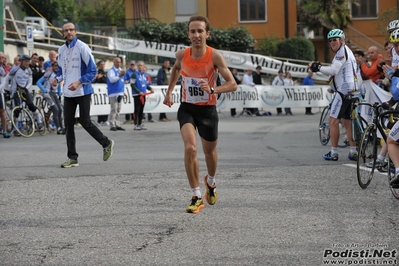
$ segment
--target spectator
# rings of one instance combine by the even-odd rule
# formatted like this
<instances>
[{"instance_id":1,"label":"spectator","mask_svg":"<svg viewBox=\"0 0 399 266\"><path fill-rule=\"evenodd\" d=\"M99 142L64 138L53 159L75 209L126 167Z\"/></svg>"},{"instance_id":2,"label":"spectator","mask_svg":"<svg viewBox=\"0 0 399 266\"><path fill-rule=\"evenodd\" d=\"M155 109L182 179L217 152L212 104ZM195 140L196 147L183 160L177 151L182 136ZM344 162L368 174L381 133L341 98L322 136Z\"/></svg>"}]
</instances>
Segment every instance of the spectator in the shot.
<instances>
[{"instance_id":1,"label":"spectator","mask_svg":"<svg viewBox=\"0 0 399 266\"><path fill-rule=\"evenodd\" d=\"M42 77L44 73L41 70L38 63L39 61L39 57L37 53L33 53L31 57L29 67L32 71L32 79L33 84L36 84L38 80Z\"/></svg>"},{"instance_id":2,"label":"spectator","mask_svg":"<svg viewBox=\"0 0 399 266\"><path fill-rule=\"evenodd\" d=\"M364 75L366 79L370 79L371 80L380 87L384 89L384 87L380 80L383 71L380 65L381 61L385 63L384 60L383 56L378 52L378 48L375 46L370 46L368 50L368 57L370 61L371 59L371 65L369 66L364 59L365 58L360 58L356 60L357 62L360 66L361 70Z\"/></svg>"},{"instance_id":3,"label":"spectator","mask_svg":"<svg viewBox=\"0 0 399 266\"><path fill-rule=\"evenodd\" d=\"M283 86L284 84L284 74L282 70L279 70L277 75L272 82L272 85L275 86ZM277 109L276 107L277 115L282 115L282 109L283 108L279 107Z\"/></svg>"},{"instance_id":4,"label":"spectator","mask_svg":"<svg viewBox=\"0 0 399 266\"><path fill-rule=\"evenodd\" d=\"M135 70L136 70L136 62L133 60L130 61L130 67L126 70L125 79L124 77L125 83L126 84L130 84L132 83L130 79L130 78ZM134 114L132 113L129 113L125 114L125 124L134 124Z\"/></svg>"},{"instance_id":5,"label":"spectator","mask_svg":"<svg viewBox=\"0 0 399 266\"><path fill-rule=\"evenodd\" d=\"M103 60L101 60L97 62L97 72L94 80L93 83L98 83L107 84L107 74L105 71L105 61ZM97 123L103 126L109 126L110 124L108 121L108 115L98 115L97 119Z\"/></svg>"},{"instance_id":6,"label":"spectator","mask_svg":"<svg viewBox=\"0 0 399 266\"><path fill-rule=\"evenodd\" d=\"M163 63L163 66L158 70L157 77L157 85L169 85L170 79L170 69L171 71L170 65L170 61L167 59L165 59ZM163 122L167 122L171 121L171 120L167 118L166 113L160 113L159 117L159 121Z\"/></svg>"},{"instance_id":7,"label":"spectator","mask_svg":"<svg viewBox=\"0 0 399 266\"><path fill-rule=\"evenodd\" d=\"M6 57L4 53L0 52L0 116L2 128L2 133L4 138L10 138L10 135L8 131L7 122L7 118L5 110L6 107L5 104L4 92L6 85L5 86L7 72L5 68L5 63Z\"/></svg>"},{"instance_id":8,"label":"spectator","mask_svg":"<svg viewBox=\"0 0 399 266\"><path fill-rule=\"evenodd\" d=\"M53 119L57 130L57 134L65 134L65 130L62 124L62 107L59 98L61 95L61 88L60 84L52 85L50 81L54 79L58 72L58 62L52 62L52 69L45 72L43 76L38 81L36 84L43 93L43 98L45 99L53 114Z\"/></svg>"},{"instance_id":9,"label":"spectator","mask_svg":"<svg viewBox=\"0 0 399 266\"><path fill-rule=\"evenodd\" d=\"M44 66L45 71L50 70L51 70L52 66L53 61L54 62L57 62L57 52L55 50L52 50L50 51L49 52L48 58L50 59L45 62L43 68Z\"/></svg>"},{"instance_id":10,"label":"spectator","mask_svg":"<svg viewBox=\"0 0 399 266\"><path fill-rule=\"evenodd\" d=\"M147 71L147 68L148 67L144 66L144 72L146 73L147 79L147 83L148 85L152 85L152 79L150 75L149 75ZM155 123L155 120L153 120L152 115L152 113L148 113L148 122ZM145 113L143 113L143 120L145 120Z\"/></svg>"},{"instance_id":11,"label":"spectator","mask_svg":"<svg viewBox=\"0 0 399 266\"><path fill-rule=\"evenodd\" d=\"M38 65L40 70L44 75L45 70L46 71L44 67L45 59L43 58L45 57L39 56Z\"/></svg>"},{"instance_id":12,"label":"spectator","mask_svg":"<svg viewBox=\"0 0 399 266\"><path fill-rule=\"evenodd\" d=\"M246 72L244 74L242 84L251 86L252 87L256 86L253 80L253 72L252 68L248 68ZM254 108L244 108L243 111L243 113L246 112L250 115L253 116L255 116Z\"/></svg>"},{"instance_id":13,"label":"spectator","mask_svg":"<svg viewBox=\"0 0 399 266\"><path fill-rule=\"evenodd\" d=\"M302 83L303 86L312 86L314 85L314 81L312 77L313 75L313 71L309 69L308 72L308 74L304 79ZM305 114L308 115L313 115L315 114L311 112L311 107L306 107L305 110Z\"/></svg>"},{"instance_id":14,"label":"spectator","mask_svg":"<svg viewBox=\"0 0 399 266\"><path fill-rule=\"evenodd\" d=\"M242 83L243 78L239 78L238 76L238 72L236 68L232 68L231 71L234 79L237 85ZM236 116L236 108L231 108L231 116L234 117Z\"/></svg>"},{"instance_id":15,"label":"spectator","mask_svg":"<svg viewBox=\"0 0 399 266\"><path fill-rule=\"evenodd\" d=\"M111 126L110 130L113 131L121 130L122 132L126 130L120 126L120 112L122 104L122 100L124 95L124 77L126 72L121 70L121 58L117 57L113 60L114 64L113 67L108 71L107 80L107 88L110 104L111 109L109 118Z\"/></svg>"},{"instance_id":16,"label":"spectator","mask_svg":"<svg viewBox=\"0 0 399 266\"><path fill-rule=\"evenodd\" d=\"M153 89L148 85L147 75L144 70L144 61L138 61L137 68L132 74L130 78L132 91L134 102L134 129L139 131L148 129L142 125L143 115L145 104L146 99L145 95L149 89L153 93Z\"/></svg>"},{"instance_id":17,"label":"spectator","mask_svg":"<svg viewBox=\"0 0 399 266\"><path fill-rule=\"evenodd\" d=\"M290 72L286 72L286 74L284 80L284 86L294 86L295 84L293 80ZM284 107L285 115L293 115L290 107L286 107L285 109Z\"/></svg>"}]
</instances>

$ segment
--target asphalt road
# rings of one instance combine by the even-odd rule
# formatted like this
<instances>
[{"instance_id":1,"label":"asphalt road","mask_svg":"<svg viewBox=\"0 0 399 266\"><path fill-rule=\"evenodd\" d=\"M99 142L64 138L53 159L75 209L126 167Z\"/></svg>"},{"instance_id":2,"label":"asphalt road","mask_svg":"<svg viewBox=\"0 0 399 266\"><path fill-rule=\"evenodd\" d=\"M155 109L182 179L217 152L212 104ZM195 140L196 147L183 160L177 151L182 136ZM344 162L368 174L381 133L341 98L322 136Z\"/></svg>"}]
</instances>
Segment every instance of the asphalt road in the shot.
<instances>
[{"instance_id":1,"label":"asphalt road","mask_svg":"<svg viewBox=\"0 0 399 266\"><path fill-rule=\"evenodd\" d=\"M219 200L215 206L207 206L197 215L184 213L192 195L186 178L183 161L183 147L175 115L172 122L147 123L148 131L133 131L133 125L125 125L126 132L111 132L108 127L100 127L115 142L114 155L108 162L102 162L102 148L81 128L76 129L80 167L61 170L60 166L66 159L65 136L53 134L42 136L36 134L30 139L20 138L0 139L0 265L330 265L333 259L341 260L344 265L397 265L399 202L391 195L386 176L377 172L368 189L363 190L357 185L355 168L347 166L354 163L346 158L349 148L340 150L340 160L333 162L324 161L320 156L330 149L319 144L317 127L320 115L308 116L300 109L293 109L294 116L248 117L230 118L228 109L220 114L218 153L219 159L217 182ZM200 145L198 150L201 176L206 175L204 158Z\"/></svg>"}]
</instances>

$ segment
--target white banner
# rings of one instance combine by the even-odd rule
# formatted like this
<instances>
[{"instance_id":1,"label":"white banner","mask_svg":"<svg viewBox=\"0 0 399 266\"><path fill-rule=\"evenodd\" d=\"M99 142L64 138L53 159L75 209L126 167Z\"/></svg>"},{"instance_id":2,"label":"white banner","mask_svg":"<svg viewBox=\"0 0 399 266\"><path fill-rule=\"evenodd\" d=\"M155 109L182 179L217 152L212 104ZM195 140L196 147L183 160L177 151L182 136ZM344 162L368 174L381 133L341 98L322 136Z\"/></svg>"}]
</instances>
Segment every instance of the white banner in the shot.
<instances>
[{"instance_id":1,"label":"white banner","mask_svg":"<svg viewBox=\"0 0 399 266\"><path fill-rule=\"evenodd\" d=\"M221 94L217 104L217 109L220 110L234 108L239 108L256 107L260 108L281 107L323 107L329 104L332 96L326 91L330 86L257 86L239 85L236 91L228 93ZM172 94L174 105L170 108L162 103L167 90L167 86L152 86L154 93L146 96L146 102L144 112L146 113L177 112L180 104L180 86L176 86ZM92 96L91 113L92 116L99 115L108 115L110 112L109 99L107 93L107 84L93 84L94 92ZM134 103L130 85L126 85L121 114L130 113L134 113ZM39 90L37 86L32 86L30 90L34 96L34 104L42 106L43 97L37 93Z\"/></svg>"},{"instance_id":2,"label":"white banner","mask_svg":"<svg viewBox=\"0 0 399 266\"><path fill-rule=\"evenodd\" d=\"M276 75L280 69L286 72L290 72L293 77L304 78L307 76L307 65L303 65L295 64L274 59L274 58L256 54L243 53L219 50L223 55L228 67L244 70L251 68L255 69L259 64L262 68L261 72ZM108 37L108 48L111 50L115 50L133 52L143 54L147 54L172 58L174 58L176 51L186 48L188 46L143 41ZM313 74L313 79L327 81L329 77L319 72Z\"/></svg>"}]
</instances>

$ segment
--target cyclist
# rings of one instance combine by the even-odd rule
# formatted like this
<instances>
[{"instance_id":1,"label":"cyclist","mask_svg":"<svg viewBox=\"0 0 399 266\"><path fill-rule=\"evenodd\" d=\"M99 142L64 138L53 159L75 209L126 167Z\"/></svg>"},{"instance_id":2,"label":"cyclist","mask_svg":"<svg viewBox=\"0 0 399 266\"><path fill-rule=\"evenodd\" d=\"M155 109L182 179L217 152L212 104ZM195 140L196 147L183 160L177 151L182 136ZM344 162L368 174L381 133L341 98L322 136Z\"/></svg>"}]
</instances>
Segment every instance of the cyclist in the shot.
<instances>
[{"instance_id":1,"label":"cyclist","mask_svg":"<svg viewBox=\"0 0 399 266\"><path fill-rule=\"evenodd\" d=\"M399 124L397 121L391 129L389 135L387 139L388 149L389 154L392 161L395 166L395 173L394 178L390 181L390 185L394 188L399 188ZM398 61L396 61L396 64L391 67L387 65L384 65L383 68L387 77L391 80L391 88L392 98L387 102L382 105L386 108L389 108L395 104L399 101L399 78ZM392 53L393 55L393 63L396 55L397 60L399 57L399 28L391 32L390 37L390 41L393 45Z\"/></svg>"},{"instance_id":2,"label":"cyclist","mask_svg":"<svg viewBox=\"0 0 399 266\"><path fill-rule=\"evenodd\" d=\"M358 155L356 145L352 138L352 132L350 116L351 110L351 99L347 96L356 91L356 85L357 81L356 76L356 60L351 50L345 44L345 36L343 31L339 29L333 29L328 33L327 37L330 47L335 54L331 66L322 66L320 62L309 62L309 68L314 72L322 71L322 73L330 76L329 80L330 84L330 90L338 93L337 94L331 104L331 109L329 121L330 125L331 149L328 153L321 155L326 160L338 161L339 122L340 118L345 128L350 145L350 151L347 157L351 160L357 160Z\"/></svg>"},{"instance_id":3,"label":"cyclist","mask_svg":"<svg viewBox=\"0 0 399 266\"><path fill-rule=\"evenodd\" d=\"M11 81L10 88L11 96L14 100L14 105L20 105L21 100L25 102L28 108L34 115L39 127L39 131L45 130L43 123L42 117L38 109L33 103L32 97L28 90L32 84L32 70L29 68L30 58L29 56L24 54L20 56L19 60L21 64L18 66L12 68L7 76L6 82L6 86L8 86L10 79ZM15 135L18 135L15 130Z\"/></svg>"},{"instance_id":4,"label":"cyclist","mask_svg":"<svg viewBox=\"0 0 399 266\"><path fill-rule=\"evenodd\" d=\"M5 54L2 52L0 52L0 112L1 124L4 138L10 138L10 135L7 131L7 118L5 109L6 107L5 102L4 91L6 78L8 70L5 66L6 58Z\"/></svg>"},{"instance_id":5,"label":"cyclist","mask_svg":"<svg viewBox=\"0 0 399 266\"><path fill-rule=\"evenodd\" d=\"M51 63L51 69L48 71L38 80L36 84L42 92L44 97L49 105L51 110L53 113L53 117L57 130L57 134L65 134L65 131L62 126L62 117L61 119L62 112L62 108L61 104L59 100L59 96L61 96L61 88L60 84L55 85L57 86L52 86L50 80L54 79L58 72L58 64L56 60Z\"/></svg>"}]
</instances>

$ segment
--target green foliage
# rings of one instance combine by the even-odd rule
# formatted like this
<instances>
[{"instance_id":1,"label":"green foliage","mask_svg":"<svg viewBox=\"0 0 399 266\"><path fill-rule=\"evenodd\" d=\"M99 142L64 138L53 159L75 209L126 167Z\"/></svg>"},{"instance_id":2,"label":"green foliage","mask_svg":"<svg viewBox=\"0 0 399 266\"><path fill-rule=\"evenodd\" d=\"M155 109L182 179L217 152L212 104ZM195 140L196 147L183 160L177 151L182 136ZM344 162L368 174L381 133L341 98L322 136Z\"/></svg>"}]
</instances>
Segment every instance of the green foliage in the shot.
<instances>
[{"instance_id":1,"label":"green foliage","mask_svg":"<svg viewBox=\"0 0 399 266\"><path fill-rule=\"evenodd\" d=\"M387 10L384 10L378 14L378 19L377 30L383 34L386 34L388 39L388 35L386 30L389 23L389 22L398 18L398 9L395 7Z\"/></svg>"},{"instance_id":2,"label":"green foliage","mask_svg":"<svg viewBox=\"0 0 399 266\"><path fill-rule=\"evenodd\" d=\"M311 30L317 30L321 28L323 29L323 35L325 47L324 52L324 59L325 63L330 61L330 54L326 34L330 29L336 28L345 29L350 22L352 24L350 7L352 3L358 4L358 0L322 0L324 1L316 0L297 0L298 4L298 12L299 22L303 23L307 27Z\"/></svg>"},{"instance_id":3,"label":"green foliage","mask_svg":"<svg viewBox=\"0 0 399 266\"><path fill-rule=\"evenodd\" d=\"M29 5L23 0L15 0L15 2L20 9L28 16L33 16L37 17L41 15L45 18L50 22L56 21L59 17L64 17L63 13L64 14L69 14L68 17L73 17L75 12L77 9L75 4L73 0L28 0Z\"/></svg>"},{"instance_id":4,"label":"green foliage","mask_svg":"<svg viewBox=\"0 0 399 266\"><path fill-rule=\"evenodd\" d=\"M191 44L187 34L188 30L186 21L185 23L179 22L168 24L157 22L151 22L143 20L135 23L134 26L128 29L129 36L133 39L165 43L182 44L187 46ZM213 28L211 30L210 36L207 41L207 44L217 49L220 49L236 51L246 51L254 44L254 39L245 27L236 27L234 28L230 28L225 30Z\"/></svg>"},{"instance_id":5,"label":"green foliage","mask_svg":"<svg viewBox=\"0 0 399 266\"><path fill-rule=\"evenodd\" d=\"M263 55L270 56L275 56L276 51L277 47L277 44L283 40L273 34L270 36L266 36L261 40L258 43L258 53Z\"/></svg>"},{"instance_id":6,"label":"green foliage","mask_svg":"<svg viewBox=\"0 0 399 266\"><path fill-rule=\"evenodd\" d=\"M313 61L314 59L315 50L313 44L309 39L302 37L293 37L277 43L275 56L278 57L288 58L309 61Z\"/></svg>"}]
</instances>

